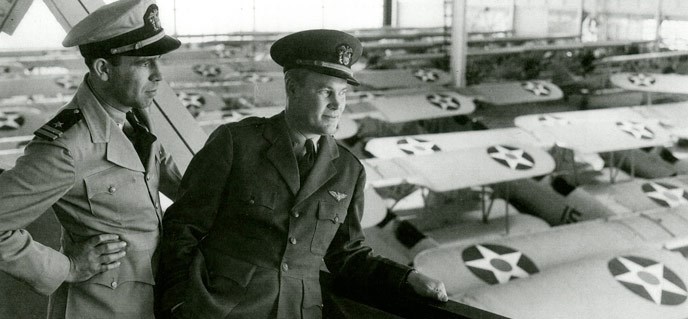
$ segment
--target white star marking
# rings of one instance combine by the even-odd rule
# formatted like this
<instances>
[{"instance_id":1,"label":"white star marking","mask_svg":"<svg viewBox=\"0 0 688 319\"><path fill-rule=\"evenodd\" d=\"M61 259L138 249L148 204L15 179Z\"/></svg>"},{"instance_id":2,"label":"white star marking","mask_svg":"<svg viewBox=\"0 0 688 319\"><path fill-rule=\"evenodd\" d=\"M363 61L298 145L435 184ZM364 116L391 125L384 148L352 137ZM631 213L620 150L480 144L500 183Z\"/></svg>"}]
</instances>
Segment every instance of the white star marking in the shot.
<instances>
[{"instance_id":1,"label":"white star marking","mask_svg":"<svg viewBox=\"0 0 688 319\"><path fill-rule=\"evenodd\" d=\"M650 181L650 185L655 191L645 193L648 197L664 202L671 208L679 206L688 203L688 201L683 197L685 193L684 189L680 188L667 188L659 184Z\"/></svg>"},{"instance_id":2,"label":"white star marking","mask_svg":"<svg viewBox=\"0 0 688 319\"><path fill-rule=\"evenodd\" d=\"M437 106L443 110L447 111L448 110L458 110L460 107L460 103L453 97L448 95L442 94L430 94L427 98L430 103Z\"/></svg>"},{"instance_id":3,"label":"white star marking","mask_svg":"<svg viewBox=\"0 0 688 319\"><path fill-rule=\"evenodd\" d=\"M199 108L205 104L203 96L197 93L193 93L179 92L177 95L179 99L182 103L184 106L188 108L190 106L194 107Z\"/></svg>"},{"instance_id":4,"label":"white star marking","mask_svg":"<svg viewBox=\"0 0 688 319\"><path fill-rule=\"evenodd\" d=\"M265 83L271 81L271 78L267 76L257 75L259 74L253 73L249 75L245 77L244 76L244 80L251 83Z\"/></svg>"},{"instance_id":5,"label":"white star marking","mask_svg":"<svg viewBox=\"0 0 688 319\"><path fill-rule=\"evenodd\" d=\"M413 138L404 138L397 141L397 146L403 151L407 154L418 155L422 155L431 154L437 151L432 148L440 149L434 143L426 141Z\"/></svg>"},{"instance_id":6,"label":"white star marking","mask_svg":"<svg viewBox=\"0 0 688 319\"><path fill-rule=\"evenodd\" d=\"M421 69L415 71L413 75L417 78L424 82L432 82L436 81L440 78L439 77L437 73L433 71Z\"/></svg>"},{"instance_id":7,"label":"white star marking","mask_svg":"<svg viewBox=\"0 0 688 319\"><path fill-rule=\"evenodd\" d=\"M615 276L616 280L623 282L640 285L646 290L656 304L661 304L662 291L666 291L680 295L687 296L688 292L682 288L664 278L664 271L665 267L662 263L658 263L645 267L623 257L617 257L618 261L622 263L629 271L623 274Z\"/></svg>"},{"instance_id":8,"label":"white star marking","mask_svg":"<svg viewBox=\"0 0 688 319\"><path fill-rule=\"evenodd\" d=\"M637 139L650 139L654 138L654 133L648 129L645 125L637 122L629 121L625 121L623 122L618 122L617 125L621 130L631 135Z\"/></svg>"},{"instance_id":9,"label":"white star marking","mask_svg":"<svg viewBox=\"0 0 688 319\"><path fill-rule=\"evenodd\" d=\"M69 90L77 88L77 84L75 78L70 76L62 76L64 77L57 78L55 81L58 85L65 89Z\"/></svg>"},{"instance_id":10,"label":"white star marking","mask_svg":"<svg viewBox=\"0 0 688 319\"><path fill-rule=\"evenodd\" d=\"M529 277L528 272L518 266L518 262L522 256L522 252L516 252L500 255L485 247L480 245L475 245L483 257L484 258L466 262L465 263L466 265L472 267L487 270L492 272L500 284L508 282L512 277L521 278L525 278ZM498 269L495 265L499 265Z\"/></svg>"},{"instance_id":11,"label":"white star marking","mask_svg":"<svg viewBox=\"0 0 688 319\"><path fill-rule=\"evenodd\" d=\"M547 115L541 115L538 119L538 121L542 124L546 126L552 126L569 125L570 121L567 120L557 116Z\"/></svg>"},{"instance_id":12,"label":"white star marking","mask_svg":"<svg viewBox=\"0 0 688 319\"><path fill-rule=\"evenodd\" d=\"M494 146L497 151L489 154L492 158L499 159L507 162L508 166L512 169L516 169L519 164L523 165L527 167L533 167L534 163L524 157L525 151L521 149L510 150L500 145Z\"/></svg>"},{"instance_id":13,"label":"white star marking","mask_svg":"<svg viewBox=\"0 0 688 319\"><path fill-rule=\"evenodd\" d=\"M523 82L522 87L526 90L537 96L545 96L550 94L550 89L546 87L546 86L539 82L528 81L524 83Z\"/></svg>"},{"instance_id":14,"label":"white star marking","mask_svg":"<svg viewBox=\"0 0 688 319\"><path fill-rule=\"evenodd\" d=\"M214 77L221 73L221 69L217 66L210 65L204 64L198 64L200 65L195 65L193 68L194 72L198 73L204 77Z\"/></svg>"},{"instance_id":15,"label":"white star marking","mask_svg":"<svg viewBox=\"0 0 688 319\"><path fill-rule=\"evenodd\" d=\"M0 112L0 128L4 128L6 127L14 129L18 129L21 125L16 121L22 117L18 114L14 113L8 113Z\"/></svg>"},{"instance_id":16,"label":"white star marking","mask_svg":"<svg viewBox=\"0 0 688 319\"><path fill-rule=\"evenodd\" d=\"M642 73L638 73L640 74L634 74L629 76L628 79L633 85L640 86L650 86L654 84L655 82L655 78L646 74Z\"/></svg>"}]
</instances>

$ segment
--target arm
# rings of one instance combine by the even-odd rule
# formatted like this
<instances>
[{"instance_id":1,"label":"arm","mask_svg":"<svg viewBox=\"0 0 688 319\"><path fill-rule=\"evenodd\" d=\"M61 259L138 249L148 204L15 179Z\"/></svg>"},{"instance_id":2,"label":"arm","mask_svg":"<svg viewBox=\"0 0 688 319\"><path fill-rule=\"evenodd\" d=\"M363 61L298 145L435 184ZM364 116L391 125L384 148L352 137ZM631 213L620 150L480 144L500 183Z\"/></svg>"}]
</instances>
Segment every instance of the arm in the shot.
<instances>
[{"instance_id":1,"label":"arm","mask_svg":"<svg viewBox=\"0 0 688 319\"><path fill-rule=\"evenodd\" d=\"M169 198L174 201L177 197L177 191L179 187L181 179L181 174L171 154L167 152L162 144L160 146L160 175L159 190Z\"/></svg>"},{"instance_id":2,"label":"arm","mask_svg":"<svg viewBox=\"0 0 688 319\"><path fill-rule=\"evenodd\" d=\"M351 203L344 223L339 229L328 250L325 260L329 270L342 282L356 287L373 295L398 293L407 288L422 296L436 299L442 301L447 301L446 291L443 283L419 273L411 268L397 263L382 257L372 255L372 249L363 245L365 237L359 223L362 218L364 203L365 171L361 169Z\"/></svg>"},{"instance_id":3,"label":"arm","mask_svg":"<svg viewBox=\"0 0 688 319\"><path fill-rule=\"evenodd\" d=\"M232 138L229 129L225 126L221 126L212 134L204 147L192 160L182 180L178 194L178 199L167 211L163 219L163 237L161 245L161 259L157 282L158 311L166 311L184 301L185 290L189 274L189 268L200 240L207 234L214 220L221 201L227 179L231 169L232 159Z\"/></svg>"}]
</instances>

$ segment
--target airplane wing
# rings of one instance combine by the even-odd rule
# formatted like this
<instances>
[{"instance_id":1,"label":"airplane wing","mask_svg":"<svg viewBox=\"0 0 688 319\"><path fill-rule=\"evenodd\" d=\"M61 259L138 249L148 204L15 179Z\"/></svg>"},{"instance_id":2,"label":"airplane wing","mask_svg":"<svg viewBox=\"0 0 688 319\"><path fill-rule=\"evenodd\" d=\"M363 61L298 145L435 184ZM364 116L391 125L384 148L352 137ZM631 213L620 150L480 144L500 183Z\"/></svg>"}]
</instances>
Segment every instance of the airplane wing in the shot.
<instances>
[{"instance_id":1,"label":"airplane wing","mask_svg":"<svg viewBox=\"0 0 688 319\"><path fill-rule=\"evenodd\" d=\"M407 183L425 186L434 191L440 192L542 175L549 173L554 169L554 161L548 153L538 147L522 144L513 143L509 144L497 144L485 146L424 155L382 159L369 159L363 161L368 177L369 183L374 186L380 186Z\"/></svg>"},{"instance_id":2,"label":"airplane wing","mask_svg":"<svg viewBox=\"0 0 688 319\"><path fill-rule=\"evenodd\" d=\"M477 148L495 144L503 144L518 143L528 145L535 145L546 149L554 145L553 141L544 141L537 138L523 130L516 128L504 128L479 131L473 131L407 136L376 138L372 139L366 143L365 150L377 158L386 158L403 157L413 155L418 155L431 154L437 152L445 152L471 148Z\"/></svg>"},{"instance_id":3,"label":"airplane wing","mask_svg":"<svg viewBox=\"0 0 688 319\"><path fill-rule=\"evenodd\" d=\"M610 80L613 84L623 89L631 91L656 92L665 93L688 94L688 75L672 74L644 73L636 73L622 72L611 75Z\"/></svg>"},{"instance_id":4,"label":"airplane wing","mask_svg":"<svg viewBox=\"0 0 688 319\"><path fill-rule=\"evenodd\" d=\"M460 302L475 306L512 318L606 318L610 319L633 318L685 318L688 314L686 284L688 280L688 260L679 254L665 250L649 249L636 249L620 252L612 256L604 255L561 266L531 277L527 280L517 280L507 285L489 286L474 290L459 298Z\"/></svg>"},{"instance_id":5,"label":"airplane wing","mask_svg":"<svg viewBox=\"0 0 688 319\"><path fill-rule=\"evenodd\" d=\"M650 120L655 120L663 127L670 131L675 136L683 138L688 138L688 122L684 120L688 118L688 103L682 102L677 103L668 103L659 105L643 106L639 106L633 107L634 110Z\"/></svg>"},{"instance_id":6,"label":"airplane wing","mask_svg":"<svg viewBox=\"0 0 688 319\"><path fill-rule=\"evenodd\" d=\"M631 109L632 108L621 108L566 112L519 116L514 119L515 125L542 139L553 139L557 145L575 150L582 153L591 153L608 152L657 146L670 145L672 142L670 134L655 121L649 120Z\"/></svg>"},{"instance_id":7,"label":"airplane wing","mask_svg":"<svg viewBox=\"0 0 688 319\"><path fill-rule=\"evenodd\" d=\"M548 81L536 80L528 80L530 81L517 82L495 83L482 84L469 86L468 89L474 93L477 99L493 105L503 105L549 101L557 100L563 98L563 93L560 88Z\"/></svg>"},{"instance_id":8,"label":"airplane wing","mask_svg":"<svg viewBox=\"0 0 688 319\"><path fill-rule=\"evenodd\" d=\"M23 18L26 13L29 9L33 1L34 0L8 0L0 2L0 31L4 32L10 35L12 35L16 29L19 23Z\"/></svg>"},{"instance_id":9,"label":"airplane wing","mask_svg":"<svg viewBox=\"0 0 688 319\"><path fill-rule=\"evenodd\" d=\"M380 114L376 117L391 123L398 123L419 120L454 116L472 113L475 109L475 105L471 99L455 92L443 91L435 91L422 94L390 95L372 98L368 103Z\"/></svg>"},{"instance_id":10,"label":"airplane wing","mask_svg":"<svg viewBox=\"0 0 688 319\"><path fill-rule=\"evenodd\" d=\"M441 70L435 69L397 69L395 70L363 70L355 74L356 79L364 86L374 89L379 89L414 88L420 86L441 86L451 83L451 76L447 73Z\"/></svg>"}]
</instances>

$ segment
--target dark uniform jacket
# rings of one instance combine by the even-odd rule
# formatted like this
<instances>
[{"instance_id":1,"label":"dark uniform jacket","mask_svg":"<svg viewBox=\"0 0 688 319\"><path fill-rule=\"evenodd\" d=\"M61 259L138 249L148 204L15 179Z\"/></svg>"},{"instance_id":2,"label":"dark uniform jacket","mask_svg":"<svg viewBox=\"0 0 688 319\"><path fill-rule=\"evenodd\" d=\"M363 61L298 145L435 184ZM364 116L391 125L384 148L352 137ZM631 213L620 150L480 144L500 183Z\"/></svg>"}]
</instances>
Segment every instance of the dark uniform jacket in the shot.
<instances>
[{"instance_id":1,"label":"dark uniform jacket","mask_svg":"<svg viewBox=\"0 0 688 319\"><path fill-rule=\"evenodd\" d=\"M84 80L71 102L52 120L36 133L51 136L55 139L37 137L26 147L24 156L18 159L16 166L0 175L0 270L5 272L26 283L41 294L51 294L49 318L153 318L153 288L156 263L154 255L159 242L162 218L158 190L173 198L181 177L175 165L157 140L148 145L150 152L144 166L129 140L108 115ZM71 264L65 255L35 241L23 229L52 206L62 226L62 249L67 252L73 244L103 233L117 233L128 245L120 267L97 275L85 282L70 284L64 282ZM150 127L143 111L137 116Z\"/></svg>"},{"instance_id":2,"label":"dark uniform jacket","mask_svg":"<svg viewBox=\"0 0 688 319\"><path fill-rule=\"evenodd\" d=\"M332 136L322 136L316 161L304 185L300 187L298 168L283 113L270 118L252 118L222 126L214 132L205 146L192 160L182 182L179 200L172 205L165 216L159 284L162 310L184 302L174 313L190 318L318 318L322 316L322 300L319 282L319 270L322 260L338 279L387 292L396 292L410 269L383 258L371 256L371 249L363 245L364 237L360 224L362 215L365 172L361 163L346 149L338 145Z\"/></svg>"}]
</instances>

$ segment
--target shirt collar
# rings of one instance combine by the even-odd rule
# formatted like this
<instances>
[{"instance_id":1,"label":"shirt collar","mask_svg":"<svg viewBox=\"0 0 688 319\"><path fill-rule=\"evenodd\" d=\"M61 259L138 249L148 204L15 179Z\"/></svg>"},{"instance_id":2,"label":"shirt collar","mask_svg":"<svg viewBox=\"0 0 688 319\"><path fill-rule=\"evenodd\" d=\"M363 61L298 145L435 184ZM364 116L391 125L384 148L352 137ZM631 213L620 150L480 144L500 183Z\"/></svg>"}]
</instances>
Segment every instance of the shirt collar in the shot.
<instances>
[{"instance_id":1,"label":"shirt collar","mask_svg":"<svg viewBox=\"0 0 688 319\"><path fill-rule=\"evenodd\" d=\"M115 123L120 129L122 129L126 120L126 113L116 108L105 102L93 88L91 84L88 75L86 78L86 82L90 90L101 105L107 114Z\"/></svg>"}]
</instances>

